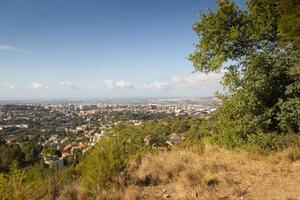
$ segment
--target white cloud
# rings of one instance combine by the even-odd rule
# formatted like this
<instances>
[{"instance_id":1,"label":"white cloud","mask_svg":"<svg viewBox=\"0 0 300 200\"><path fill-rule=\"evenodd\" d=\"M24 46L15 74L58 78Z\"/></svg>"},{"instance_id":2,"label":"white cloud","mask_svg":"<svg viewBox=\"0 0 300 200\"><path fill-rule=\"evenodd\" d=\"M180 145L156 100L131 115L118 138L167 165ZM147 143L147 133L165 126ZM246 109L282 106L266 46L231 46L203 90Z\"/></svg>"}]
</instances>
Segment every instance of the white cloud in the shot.
<instances>
[{"instance_id":1,"label":"white cloud","mask_svg":"<svg viewBox=\"0 0 300 200\"><path fill-rule=\"evenodd\" d=\"M156 81L150 84L144 84L140 85L140 88L145 89L151 89L164 90L169 89L171 88L168 82L162 82Z\"/></svg>"},{"instance_id":2,"label":"white cloud","mask_svg":"<svg viewBox=\"0 0 300 200\"><path fill-rule=\"evenodd\" d=\"M133 89L134 87L133 85L125 81L121 80L122 81L105 80L104 82L107 88L112 89Z\"/></svg>"},{"instance_id":3,"label":"white cloud","mask_svg":"<svg viewBox=\"0 0 300 200\"><path fill-rule=\"evenodd\" d=\"M159 90L165 90L178 88L197 89L215 89L221 87L220 81L224 73L223 72L221 73L211 73L207 74L201 73L194 73L186 75L170 77L170 81L155 81L151 83L143 83L135 85L132 85L131 83L121 80L120 81L106 80L104 82L107 88L112 89L136 89Z\"/></svg>"},{"instance_id":4,"label":"white cloud","mask_svg":"<svg viewBox=\"0 0 300 200\"><path fill-rule=\"evenodd\" d=\"M171 77L171 81L175 84L176 87L180 87L197 88L203 88L216 87L220 86L220 82L223 75L223 73L211 73L207 74L201 73L195 73L185 76L175 76Z\"/></svg>"},{"instance_id":5,"label":"white cloud","mask_svg":"<svg viewBox=\"0 0 300 200\"><path fill-rule=\"evenodd\" d=\"M170 89L169 83L167 82L162 82L156 81L149 84L132 85L131 83L122 80L118 81L109 80L105 80L104 82L107 88L112 89L135 89L133 88L139 89L137 88L146 89L154 89L161 90Z\"/></svg>"},{"instance_id":6,"label":"white cloud","mask_svg":"<svg viewBox=\"0 0 300 200\"><path fill-rule=\"evenodd\" d=\"M12 51L19 50L17 48L9 45L1 44L0 45L0 50Z\"/></svg>"},{"instance_id":7,"label":"white cloud","mask_svg":"<svg viewBox=\"0 0 300 200\"><path fill-rule=\"evenodd\" d=\"M71 89L74 89L75 90L79 88L73 83L71 82L66 82L62 81L62 82L57 83L62 86L65 86Z\"/></svg>"},{"instance_id":8,"label":"white cloud","mask_svg":"<svg viewBox=\"0 0 300 200\"><path fill-rule=\"evenodd\" d=\"M20 88L19 86L15 85L8 84L4 84L4 87L8 88L12 90L16 90Z\"/></svg>"},{"instance_id":9,"label":"white cloud","mask_svg":"<svg viewBox=\"0 0 300 200\"><path fill-rule=\"evenodd\" d=\"M33 89L46 89L49 87L41 83L35 82L33 82L30 88Z\"/></svg>"}]
</instances>

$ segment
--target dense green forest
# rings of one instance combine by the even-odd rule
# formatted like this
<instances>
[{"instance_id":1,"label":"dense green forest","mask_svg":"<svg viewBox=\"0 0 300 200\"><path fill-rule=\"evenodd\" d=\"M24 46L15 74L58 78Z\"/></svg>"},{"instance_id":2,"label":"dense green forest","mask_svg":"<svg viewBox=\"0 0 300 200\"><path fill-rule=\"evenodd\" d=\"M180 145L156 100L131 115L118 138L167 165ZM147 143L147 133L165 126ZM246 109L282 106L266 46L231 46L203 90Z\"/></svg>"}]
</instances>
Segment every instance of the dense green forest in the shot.
<instances>
[{"instance_id":1,"label":"dense green forest","mask_svg":"<svg viewBox=\"0 0 300 200\"><path fill-rule=\"evenodd\" d=\"M166 143L172 133L176 133L186 138L175 148L199 151L206 145L216 145L220 147L235 150L240 149L259 152L264 155L291 149L286 157L292 161L300 160L300 26L300 2L296 0L252 0L246 2L246 8L239 8L237 4L229 0L220 0L215 11L200 12L200 17L193 27L199 38L195 51L189 55L189 59L194 65L195 71L207 73L216 72L225 72L222 80L225 90L218 94L222 100L215 115L206 118L188 117L173 119L167 119L151 120L138 127L129 124L125 122L117 125L112 130L107 130L104 137L87 153L83 156L78 164L73 164L60 171L46 168L36 162L31 158L39 151L38 147L28 145L27 152L22 152L16 146L2 152L0 143L0 155L2 159L7 155L23 155L14 162L7 160L10 165L10 169L2 169L5 173L0 173L0 199L112 199L111 195L133 183L129 168L130 161L134 159L138 160L149 154L154 154L160 151L172 151L172 147ZM141 186L155 184L155 179L146 176L133 184ZM206 185L213 185L219 182L215 179L209 179ZM26 169L19 167L25 162L33 162ZM144 138L148 140L147 145Z\"/></svg>"}]
</instances>

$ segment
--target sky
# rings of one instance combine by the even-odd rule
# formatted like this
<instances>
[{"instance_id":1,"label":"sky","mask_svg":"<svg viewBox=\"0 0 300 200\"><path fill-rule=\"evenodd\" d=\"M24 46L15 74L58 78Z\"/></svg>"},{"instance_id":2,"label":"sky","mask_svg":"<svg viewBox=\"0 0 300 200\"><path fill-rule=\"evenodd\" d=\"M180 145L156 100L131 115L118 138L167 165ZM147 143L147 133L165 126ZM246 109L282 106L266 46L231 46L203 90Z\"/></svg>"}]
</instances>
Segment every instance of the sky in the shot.
<instances>
[{"instance_id":1,"label":"sky","mask_svg":"<svg viewBox=\"0 0 300 200\"><path fill-rule=\"evenodd\" d=\"M211 74L193 73L193 67L191 62L187 60L187 56L194 50L194 45L198 39L192 28L193 23L197 21L199 10L204 11L208 8L215 9L216 5L214 0L0 0L0 99L89 98L166 97L193 97L210 96L222 88L219 83L222 74Z\"/></svg>"}]
</instances>

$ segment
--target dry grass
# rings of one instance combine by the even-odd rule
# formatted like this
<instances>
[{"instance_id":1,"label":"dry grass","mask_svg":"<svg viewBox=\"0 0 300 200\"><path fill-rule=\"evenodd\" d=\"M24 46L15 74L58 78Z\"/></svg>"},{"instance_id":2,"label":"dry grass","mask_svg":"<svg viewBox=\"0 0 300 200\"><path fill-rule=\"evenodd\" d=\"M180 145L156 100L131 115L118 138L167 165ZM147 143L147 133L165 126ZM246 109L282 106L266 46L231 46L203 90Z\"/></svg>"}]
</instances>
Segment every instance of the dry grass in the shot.
<instances>
[{"instance_id":1,"label":"dry grass","mask_svg":"<svg viewBox=\"0 0 300 200\"><path fill-rule=\"evenodd\" d=\"M73 185L68 185L64 187L60 193L59 200L84 200L88 199L88 191L84 188L80 186L77 184L71 184Z\"/></svg>"},{"instance_id":2,"label":"dry grass","mask_svg":"<svg viewBox=\"0 0 300 200\"><path fill-rule=\"evenodd\" d=\"M140 200L142 199L141 192L140 188L136 186L130 186L126 188L125 189L122 196L124 197L121 199L128 200Z\"/></svg>"},{"instance_id":3,"label":"dry grass","mask_svg":"<svg viewBox=\"0 0 300 200\"><path fill-rule=\"evenodd\" d=\"M300 160L300 147L294 147L290 148L286 150L287 158L292 161L296 161Z\"/></svg>"},{"instance_id":4,"label":"dry grass","mask_svg":"<svg viewBox=\"0 0 300 200\"><path fill-rule=\"evenodd\" d=\"M125 187L121 190L122 189L117 189L113 187L108 190L99 190L95 192L93 192L94 194L94 196L90 198L92 199L101 200L140 200L142 199L141 194L141 190L138 186L133 185L126 187Z\"/></svg>"},{"instance_id":5,"label":"dry grass","mask_svg":"<svg viewBox=\"0 0 300 200\"><path fill-rule=\"evenodd\" d=\"M169 182L170 180L171 182L174 177L177 177L180 172L186 167L185 163L188 163L192 161L185 155L185 152L163 152L165 153L160 153L156 155L150 155L152 154L147 155L143 158L141 163L139 167L136 171L132 173L134 177L142 182L146 183L145 185L149 185L147 182L154 184L164 183L164 184Z\"/></svg>"},{"instance_id":6,"label":"dry grass","mask_svg":"<svg viewBox=\"0 0 300 200\"><path fill-rule=\"evenodd\" d=\"M270 155L263 155L259 153L244 151L231 151L212 146L207 146L203 152L198 152L194 150L180 149L167 152L163 152L147 155L138 162L130 162L135 164L130 173L135 184L142 187L143 199L162 199L166 193L169 193L171 199L269 199L295 199L300 198L300 164L297 162L290 162L299 155L292 150ZM290 158L293 151L292 159Z\"/></svg>"},{"instance_id":7,"label":"dry grass","mask_svg":"<svg viewBox=\"0 0 300 200\"><path fill-rule=\"evenodd\" d=\"M101 200L139 200L146 199L150 200L155 199L194 200L224 200L247 199L252 200L285 199L300 199L300 151L294 148L288 149L279 153L273 153L269 155L263 154L255 150L239 151L226 150L215 146L206 145L203 149L199 150L191 149L174 149L168 152L164 151L153 153L137 158L130 160L126 171L113 178L113 183L111 187L105 189L99 188L94 191L88 191L82 188L77 184L66 186L59 192L59 199L74 200L94 199ZM57 184L56 187L50 189L55 196Z\"/></svg>"}]
</instances>

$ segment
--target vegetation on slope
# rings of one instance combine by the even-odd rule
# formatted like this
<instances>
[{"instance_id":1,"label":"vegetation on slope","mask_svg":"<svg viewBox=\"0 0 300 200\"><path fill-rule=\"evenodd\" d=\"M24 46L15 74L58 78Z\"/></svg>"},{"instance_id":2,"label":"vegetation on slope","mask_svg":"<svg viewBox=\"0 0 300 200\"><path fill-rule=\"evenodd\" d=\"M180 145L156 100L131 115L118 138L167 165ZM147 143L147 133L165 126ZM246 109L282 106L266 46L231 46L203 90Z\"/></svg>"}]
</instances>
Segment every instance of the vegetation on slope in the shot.
<instances>
[{"instance_id":1,"label":"vegetation on slope","mask_svg":"<svg viewBox=\"0 0 300 200\"><path fill-rule=\"evenodd\" d=\"M103 139L90 152L85 155L79 164L57 172L46 170L37 165L22 171L12 168L9 173L0 175L0 199L158 199L162 197L176 199L235 199L242 198L255 199L274 198L285 199L299 198L299 183L300 135L300 71L299 28L296 24L299 20L299 1L291 0L248 0L246 9L239 9L234 2L227 0L220 0L216 11L201 14L200 19L194 26L195 31L201 37L194 53L189 56L196 70L204 72L220 71L226 62L232 64L225 67L223 83L229 94L220 95L223 101L218 110L216 115L209 119L190 118L171 120L150 121L139 127L121 123L107 133ZM187 140L169 152L165 141L173 131L184 136ZM145 145L145 137L151 141L151 145Z\"/></svg>"},{"instance_id":2,"label":"vegetation on slope","mask_svg":"<svg viewBox=\"0 0 300 200\"><path fill-rule=\"evenodd\" d=\"M105 137L89 152L85 155L78 165L70 166L61 171L56 172L38 165L31 167L24 171L14 169L8 174L1 174L0 179L0 199L123 199L124 195L129 199L153 199L156 190L162 192L156 195L161 195L165 189L169 188L172 193L188 197L190 194L186 191L182 193L180 191L191 188L201 195L205 189L212 188L205 183L213 184L214 181L222 183L222 191L226 186L233 188L238 185L227 185L223 177L206 171L213 171L226 162L228 166L234 165L234 170L238 171L238 163L248 161L242 165L248 166L253 173L261 167L267 171L271 170L271 164L283 162L288 166L298 162L300 158L300 138L296 135L262 135L261 138L253 139L252 144L244 145L243 156L239 161L240 148L229 150L216 146L221 139L222 135L214 134L213 119L188 118L190 119L164 120L147 122L138 128L128 124L119 124L107 133ZM181 144L169 149L166 143L168 136L174 132L180 134L186 138ZM199 170L204 177L200 184L181 182L189 177L192 181L198 176L190 175L195 170ZM276 161L269 162L265 166L260 165L253 169L249 166L255 166L256 162L263 162L274 156ZM228 171L226 179L240 174L231 175L233 168ZM151 138L151 145L145 144L144 138ZM196 184L192 186L177 186L183 184ZM211 195L213 190L207 190L206 195ZM228 195L234 197L238 194L229 192ZM212 165L206 165L205 162L216 162ZM275 156L275 152L282 152L279 156ZM246 169L240 169L242 173L246 173ZM279 175L276 170L272 176Z\"/></svg>"}]
</instances>

